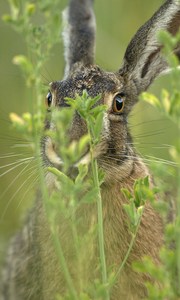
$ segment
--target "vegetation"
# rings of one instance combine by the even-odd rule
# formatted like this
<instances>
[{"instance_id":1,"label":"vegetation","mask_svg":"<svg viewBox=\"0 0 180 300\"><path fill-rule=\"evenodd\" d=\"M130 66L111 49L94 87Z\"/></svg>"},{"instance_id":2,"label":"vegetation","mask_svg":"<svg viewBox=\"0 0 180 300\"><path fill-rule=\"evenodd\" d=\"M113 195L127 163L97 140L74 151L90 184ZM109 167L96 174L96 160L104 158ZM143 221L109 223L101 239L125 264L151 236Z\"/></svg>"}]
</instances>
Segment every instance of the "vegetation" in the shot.
<instances>
[{"instance_id":1,"label":"vegetation","mask_svg":"<svg viewBox=\"0 0 180 300\"><path fill-rule=\"evenodd\" d=\"M156 299L179 299L180 295L180 188L180 139L178 137L175 143L169 150L175 167L169 166L157 167L159 174L161 172L165 174L174 174L174 178L176 179L177 193L174 194L175 200L173 198L174 211L170 223L168 220L169 212L172 211L171 202L171 197L167 192L166 196L161 193L163 193L168 191L166 186L164 191L164 183L168 178L163 177L163 182L158 182L160 192L162 201L158 203L154 203L161 214L164 218L165 230L165 243L160 252L160 257L163 264L157 268L150 259L146 257L143 265L136 263L135 266L136 270L150 273L152 277L159 281L161 285L161 288L155 286L149 283L147 284L149 292L149 299L155 300ZM171 69L171 77L172 91L170 94L167 90L163 89L161 95L161 100L154 95L147 93L142 93L142 99L150 103L158 109L161 113L166 115L174 122L178 129L179 134L180 132L180 87L179 83L180 77L180 69L178 68L179 62L177 57L173 54L172 55L173 50L180 40L180 33L175 37L170 36L167 32L161 32L159 38L163 45L164 45L163 52L168 62ZM172 189L171 192L173 194Z\"/></svg>"},{"instance_id":2,"label":"vegetation","mask_svg":"<svg viewBox=\"0 0 180 300\"><path fill-rule=\"evenodd\" d=\"M62 186L49 197L44 181L44 174L47 170L39 167L39 178L45 206L57 255L64 272L65 279L69 288L65 297L57 296L57 300L71 300L110 299L110 293L111 287L119 277L134 244L146 201L151 201L163 218L165 226L165 244L160 252L162 264L158 267L146 256L143 265L134 261L134 268L139 272L147 272L161 283L159 287L147 282L149 294L148 300L163 299L174 300L180 298L180 143L179 138L170 149L173 164L153 166L158 188L150 189L148 178L138 179L134 185L134 193L132 194L127 190L122 190L129 201L124 207L129 219L129 227L132 237L127 253L116 274L107 271L104 249L102 207L100 189L104 176L103 171L98 169L97 162L93 155L95 147L99 140L101 129L103 114L105 107L101 106L94 108L94 104L98 101L99 97L89 98L86 92L75 100L67 99L72 109L65 109L60 112L53 111L53 116L57 129L56 133L48 132L43 133L43 123L45 116L42 100L44 93L39 74L45 62L49 56L52 48L59 38L59 19L58 6L59 0L53 1L53 6L50 0L40 0L37 4L26 1L21 7L17 0L10 0L11 15L4 16L4 21L10 23L14 29L25 36L28 50L26 55L18 55L13 60L21 69L26 79L27 86L34 91L33 96L37 101L33 102L33 113L26 113L21 116L14 113L10 115L13 126L30 144L37 162L41 166L40 149L40 137L44 134L49 135L55 140L64 163L62 172L52 167L47 169L57 177L57 186ZM172 93L162 89L161 99L149 93L143 93L141 98L155 107L160 113L165 115L172 120L180 134L180 71L177 67L178 63L176 56L172 54L172 50L176 44L180 42L180 34L173 38L167 32L162 32L159 37L164 45L163 51L172 69L171 73ZM61 212L65 217L72 216L70 225L76 250L76 255L78 263L80 293L75 290L58 234L57 212ZM84 244L89 240L93 239L94 235L98 235L99 247L99 263L102 277L97 279L93 286L88 286L84 292L82 262L81 258ZM91 227L85 234L78 233L78 226L75 214L78 206L87 203L91 204L97 198L98 227ZM88 134L76 142L69 143L66 133L75 109L87 121ZM169 180L169 173L173 175L178 188L177 193L173 191L175 211L174 219L167 223L170 208L170 194L165 197ZM79 164L73 178L69 178L66 174L71 165L80 160L88 143L90 147L90 160L89 165ZM36 25L32 22L36 12L41 13L44 19L43 25ZM153 200L158 191L161 200L157 202ZM64 201L58 202L59 194ZM162 178L163 173L163 182L157 178ZM32 57L35 64L31 63Z\"/></svg>"}]
</instances>

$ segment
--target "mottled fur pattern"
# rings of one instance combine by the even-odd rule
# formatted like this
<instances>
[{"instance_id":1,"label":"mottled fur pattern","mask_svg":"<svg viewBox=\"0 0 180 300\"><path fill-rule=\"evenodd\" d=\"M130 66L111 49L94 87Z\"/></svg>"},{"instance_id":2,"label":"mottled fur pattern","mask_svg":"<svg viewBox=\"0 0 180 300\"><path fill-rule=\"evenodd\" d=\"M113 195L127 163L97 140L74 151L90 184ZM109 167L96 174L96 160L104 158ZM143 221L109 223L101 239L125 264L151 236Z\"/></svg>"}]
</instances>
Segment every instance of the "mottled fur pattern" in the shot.
<instances>
[{"instance_id":1,"label":"mottled fur pattern","mask_svg":"<svg viewBox=\"0 0 180 300\"><path fill-rule=\"evenodd\" d=\"M127 251L131 238L128 228L127 218L122 204L127 201L120 190L127 187L132 192L134 180L150 175L147 168L135 151L127 124L128 115L133 106L137 102L139 93L147 89L151 82L163 71L168 67L165 60L161 55L161 46L156 37L159 30L166 29L174 35L178 30L180 25L180 3L176 0L167 0L147 23L140 28L130 43L126 51L122 66L116 73L106 72L94 64L95 28L95 20L92 5L93 0L70 0L69 6L64 13L65 23L64 37L66 66L64 80L50 83L50 89L52 96L52 106L60 108L66 106L65 97L73 98L86 89L90 96L102 95L99 103L105 103L108 109L105 113L101 140L95 152L98 163L105 171L105 180L101 189L103 205L103 213L105 248L108 269L117 270ZM38 196L34 206L29 214L24 227L13 239L7 252L7 256L0 284L0 300L54 300L56 294L65 295L67 288L52 242L52 238L40 194ZM147 275L137 274L132 270L131 263L135 260L141 260L144 255L149 255L157 264L159 263L158 252L163 242L163 233L162 220L156 211L147 202L135 244L121 275L111 291L111 300L136 300L143 299L147 294L144 282L149 279ZM97 243L96 238L85 243L80 251L82 269L80 272L74 253L75 249L72 243L72 233L64 216L59 215L59 238L63 242L64 250L70 272L73 278L76 289L80 289L78 277L83 274L82 282L85 290L99 275L97 256ZM97 222L96 204L83 204L77 212L78 224L78 230L82 234L92 229ZM44 164L60 167L62 163L50 139L45 137L42 141L42 153ZM87 130L86 125L79 115L75 114L71 128L69 132L70 140L79 139ZM113 102L116 95L122 95L124 103L124 109L119 113L113 112ZM46 182L51 191L55 185L55 177L47 173ZM46 128L55 128L55 124L47 121ZM174 51L180 54L179 48Z\"/></svg>"}]
</instances>

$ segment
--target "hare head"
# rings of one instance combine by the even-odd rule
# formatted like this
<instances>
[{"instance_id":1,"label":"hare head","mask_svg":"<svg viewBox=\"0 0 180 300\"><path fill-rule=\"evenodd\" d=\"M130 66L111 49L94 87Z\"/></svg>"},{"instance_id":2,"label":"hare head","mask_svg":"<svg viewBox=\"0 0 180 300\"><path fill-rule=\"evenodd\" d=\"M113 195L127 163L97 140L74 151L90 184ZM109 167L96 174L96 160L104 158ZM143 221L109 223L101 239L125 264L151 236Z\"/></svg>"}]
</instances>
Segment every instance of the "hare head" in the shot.
<instances>
[{"instance_id":1,"label":"hare head","mask_svg":"<svg viewBox=\"0 0 180 300\"><path fill-rule=\"evenodd\" d=\"M107 172L109 176L114 177L117 170L119 180L128 177L133 171L133 164L135 160L136 154L132 146L132 141L127 126L127 121L128 115L134 104L138 101L138 96L141 92L146 90L155 78L167 68L167 64L161 53L162 46L158 40L157 35L160 30L166 30L175 35L180 25L180 5L178 0L167 0L152 17L152 18L139 29L128 46L122 64L117 72L106 72L94 64L95 32L95 20L92 8L93 0L71 0L69 6L64 12L64 16L66 27L63 33L65 49L65 59L66 63L64 80L50 83L50 91L47 97L48 105L60 108L67 105L65 101L65 97L75 98L76 94L81 95L84 89L92 97L101 94L101 100L99 101L107 106L107 110L104 115L102 138L97 151L97 158L99 163ZM79 139L82 135L86 133L86 125L79 115L75 114L73 121L73 125L70 132L71 139ZM43 145L44 151L44 155L46 162L57 165L59 160L58 156L53 149L53 145L45 140ZM46 151L48 146L52 151ZM179 54L179 49L174 50Z\"/></svg>"}]
</instances>

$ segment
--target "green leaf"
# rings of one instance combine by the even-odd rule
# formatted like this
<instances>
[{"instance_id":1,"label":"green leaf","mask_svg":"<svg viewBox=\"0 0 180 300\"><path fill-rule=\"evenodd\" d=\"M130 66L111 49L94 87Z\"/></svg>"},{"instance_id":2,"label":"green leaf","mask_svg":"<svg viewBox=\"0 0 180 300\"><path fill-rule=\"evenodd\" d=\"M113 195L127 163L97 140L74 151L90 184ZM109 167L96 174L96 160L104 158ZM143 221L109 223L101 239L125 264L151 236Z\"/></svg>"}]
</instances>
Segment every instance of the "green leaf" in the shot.
<instances>
[{"instance_id":1,"label":"green leaf","mask_svg":"<svg viewBox=\"0 0 180 300\"><path fill-rule=\"evenodd\" d=\"M94 128L94 133L97 140L99 140L102 129L103 118L104 114L102 111L101 113L99 113L96 119L96 122Z\"/></svg>"},{"instance_id":2,"label":"green leaf","mask_svg":"<svg viewBox=\"0 0 180 300\"><path fill-rule=\"evenodd\" d=\"M85 134L87 135L83 135L80 139L78 145L79 152L80 154L82 153L83 155L83 152L89 144L90 142L90 138L89 134Z\"/></svg>"},{"instance_id":3,"label":"green leaf","mask_svg":"<svg viewBox=\"0 0 180 300\"><path fill-rule=\"evenodd\" d=\"M180 112L180 92L175 92L172 97L171 99L171 103L169 111L169 114L178 118L179 118Z\"/></svg>"},{"instance_id":4,"label":"green leaf","mask_svg":"<svg viewBox=\"0 0 180 300\"><path fill-rule=\"evenodd\" d=\"M95 119L99 116L98 115L105 111L107 109L106 105L101 105L97 106L91 109L91 113Z\"/></svg>"},{"instance_id":5,"label":"green leaf","mask_svg":"<svg viewBox=\"0 0 180 300\"><path fill-rule=\"evenodd\" d=\"M81 202L84 203L94 203L97 199L97 197L98 189L94 188L92 189L91 190L86 192L84 196L81 198Z\"/></svg>"},{"instance_id":6,"label":"green leaf","mask_svg":"<svg viewBox=\"0 0 180 300\"><path fill-rule=\"evenodd\" d=\"M82 183L84 179L88 172L88 165L83 164L79 164L81 165L78 165L78 168L79 172L75 180L75 184L77 184Z\"/></svg>"},{"instance_id":7,"label":"green leaf","mask_svg":"<svg viewBox=\"0 0 180 300\"><path fill-rule=\"evenodd\" d=\"M91 111L90 110L92 111L93 106L100 100L101 96L102 95L97 95L96 97L92 98L88 97L88 94L86 94L86 98L85 99L86 103L86 107L87 111ZM97 107L99 107L98 105Z\"/></svg>"},{"instance_id":8,"label":"green leaf","mask_svg":"<svg viewBox=\"0 0 180 300\"><path fill-rule=\"evenodd\" d=\"M161 109L162 106L159 100L155 95L145 92L144 91L141 95L141 99L147 102L155 107L159 109Z\"/></svg>"},{"instance_id":9,"label":"green leaf","mask_svg":"<svg viewBox=\"0 0 180 300\"><path fill-rule=\"evenodd\" d=\"M58 180L59 178L60 183L62 180L63 184L67 184L68 187L69 185L69 190L70 190L74 187L74 183L69 177L59 170L57 168L53 167L49 167L46 169L57 177Z\"/></svg>"},{"instance_id":10,"label":"green leaf","mask_svg":"<svg viewBox=\"0 0 180 300\"><path fill-rule=\"evenodd\" d=\"M85 293L84 292L80 294L80 300L91 300L91 298L89 298L89 296Z\"/></svg>"},{"instance_id":11,"label":"green leaf","mask_svg":"<svg viewBox=\"0 0 180 300\"><path fill-rule=\"evenodd\" d=\"M21 67L22 70L27 74L32 74L33 70L33 66L29 59L26 56L22 55L17 55L19 56L15 56L13 59L13 63Z\"/></svg>"},{"instance_id":12,"label":"green leaf","mask_svg":"<svg viewBox=\"0 0 180 300\"><path fill-rule=\"evenodd\" d=\"M135 201L134 199L135 203L137 209L141 204L141 200L142 196L141 198L142 190L138 187L140 187L140 180L136 180L134 184L134 189Z\"/></svg>"},{"instance_id":13,"label":"green leaf","mask_svg":"<svg viewBox=\"0 0 180 300\"><path fill-rule=\"evenodd\" d=\"M126 189L125 188L121 188L121 190L126 198L130 200L133 198L131 193Z\"/></svg>"},{"instance_id":14,"label":"green leaf","mask_svg":"<svg viewBox=\"0 0 180 300\"><path fill-rule=\"evenodd\" d=\"M143 181L144 185L148 188L149 188L149 176L146 176Z\"/></svg>"},{"instance_id":15,"label":"green leaf","mask_svg":"<svg viewBox=\"0 0 180 300\"><path fill-rule=\"evenodd\" d=\"M162 92L162 98L161 96L162 100L162 104L165 112L168 113L170 109L170 96L167 90L163 89Z\"/></svg>"},{"instance_id":16,"label":"green leaf","mask_svg":"<svg viewBox=\"0 0 180 300\"><path fill-rule=\"evenodd\" d=\"M36 8L35 4L31 3L28 3L26 6L26 11L28 15L28 16L32 16L35 12Z\"/></svg>"},{"instance_id":17,"label":"green leaf","mask_svg":"<svg viewBox=\"0 0 180 300\"><path fill-rule=\"evenodd\" d=\"M123 204L123 207L126 213L129 218L131 225L136 226L137 226L138 222L138 218L135 205L133 200L131 200L129 204Z\"/></svg>"},{"instance_id":18,"label":"green leaf","mask_svg":"<svg viewBox=\"0 0 180 300\"><path fill-rule=\"evenodd\" d=\"M169 32L162 30L158 33L158 38L161 43L161 44L166 45L166 47L170 48L168 49L173 49L176 45L176 39L172 38L171 34Z\"/></svg>"},{"instance_id":19,"label":"green leaf","mask_svg":"<svg viewBox=\"0 0 180 300\"><path fill-rule=\"evenodd\" d=\"M98 171L98 175L99 183L100 187L104 181L105 177L105 173L103 169L99 168Z\"/></svg>"}]
</instances>

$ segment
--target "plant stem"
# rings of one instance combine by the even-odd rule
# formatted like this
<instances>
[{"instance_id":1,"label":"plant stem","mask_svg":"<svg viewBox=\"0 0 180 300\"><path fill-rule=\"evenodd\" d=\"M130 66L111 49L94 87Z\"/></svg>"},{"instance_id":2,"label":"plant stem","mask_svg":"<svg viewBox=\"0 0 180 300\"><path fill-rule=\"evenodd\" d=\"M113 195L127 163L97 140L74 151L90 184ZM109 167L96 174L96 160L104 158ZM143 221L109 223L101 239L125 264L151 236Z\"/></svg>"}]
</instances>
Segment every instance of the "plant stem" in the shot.
<instances>
[{"instance_id":1,"label":"plant stem","mask_svg":"<svg viewBox=\"0 0 180 300\"><path fill-rule=\"evenodd\" d=\"M112 287L118 279L126 263L131 252L136 239L136 238L139 228L142 216L141 214L141 217L140 217L134 233L132 233L132 238L127 251L125 256L116 274L115 275L112 283L111 286Z\"/></svg>"},{"instance_id":2,"label":"plant stem","mask_svg":"<svg viewBox=\"0 0 180 300\"><path fill-rule=\"evenodd\" d=\"M180 168L179 166L178 173L178 184L177 201L177 231L176 236L177 248L176 252L177 250L177 262L178 278L178 288L179 286L178 291L180 295Z\"/></svg>"},{"instance_id":3,"label":"plant stem","mask_svg":"<svg viewBox=\"0 0 180 300\"><path fill-rule=\"evenodd\" d=\"M106 263L104 245L104 239L103 220L103 214L102 201L100 187L98 172L98 168L97 161L93 156L93 149L94 147L92 139L94 138L93 129L91 126L87 120L88 130L88 132L91 137L90 147L91 161L92 173L94 185L97 190L97 203L98 223L98 237L99 243L100 261L102 273L102 281L106 291L105 298L104 300L108 300L110 299L108 286L107 273Z\"/></svg>"},{"instance_id":4,"label":"plant stem","mask_svg":"<svg viewBox=\"0 0 180 300\"><path fill-rule=\"evenodd\" d=\"M59 235L56 228L56 224L53 224L52 220L50 219L49 214L50 210L48 204L49 200L49 196L44 180L44 175L41 167L40 169L41 175L40 173L41 181L41 189L43 197L43 202L47 217L49 222L49 226L55 249L57 257L59 261L59 265L62 269L67 285L73 300L78 300L78 297L75 289L73 283L64 255L60 240ZM54 171L54 175L55 173L58 177L60 172L54 168L51 168L51 171Z\"/></svg>"},{"instance_id":5,"label":"plant stem","mask_svg":"<svg viewBox=\"0 0 180 300\"><path fill-rule=\"evenodd\" d=\"M104 285L108 285L107 274L106 261L105 257L104 242L104 237L103 222L102 201L100 189L99 185L98 170L97 162L95 159L92 163L93 167L93 175L95 187L97 188L97 201L98 219L98 229L99 247L100 255L102 274L102 280ZM107 288L106 289L106 298L104 299L108 300L110 299L109 296L109 292Z\"/></svg>"},{"instance_id":6,"label":"plant stem","mask_svg":"<svg viewBox=\"0 0 180 300\"><path fill-rule=\"evenodd\" d=\"M45 183L45 179L44 172L43 168L38 168L39 172L41 188L42 195L43 199L43 203L47 218L49 223L49 227L51 231L51 235L53 240L56 253L66 281L68 288L73 300L78 300L78 296L73 284L73 282L66 262L61 244L59 237L59 235L56 228L56 224L53 224L49 216L49 204L48 206L49 198L49 194ZM40 153L41 153L39 138L40 137L37 133L34 138L34 139L36 146L35 148L37 152L36 155L39 162L39 165L42 165L41 157ZM61 174L57 169L53 168L51 168L54 173L57 176L61 176L58 174ZM38 113L39 111L39 116L41 116L41 107L38 101L37 107ZM38 84L36 93L38 94Z\"/></svg>"},{"instance_id":7,"label":"plant stem","mask_svg":"<svg viewBox=\"0 0 180 300\"><path fill-rule=\"evenodd\" d=\"M75 211L73 211L72 216L71 231L72 229L73 240L75 248L75 252L77 263L77 276L76 274L78 281L77 279L78 285L78 287L80 291L83 291L83 280L82 275L83 277L82 267L82 263L80 257L81 257L80 248L79 237L77 228L76 223L77 220L76 219Z\"/></svg>"},{"instance_id":8,"label":"plant stem","mask_svg":"<svg viewBox=\"0 0 180 300\"><path fill-rule=\"evenodd\" d=\"M69 272L65 257L64 256L61 244L59 238L58 234L57 232L53 230L55 228L52 228L51 233L52 231L52 236L55 247L60 264L62 268L65 279L67 283L68 287L69 290L73 300L78 300L78 296L75 289L73 285L73 282Z\"/></svg>"}]
</instances>

